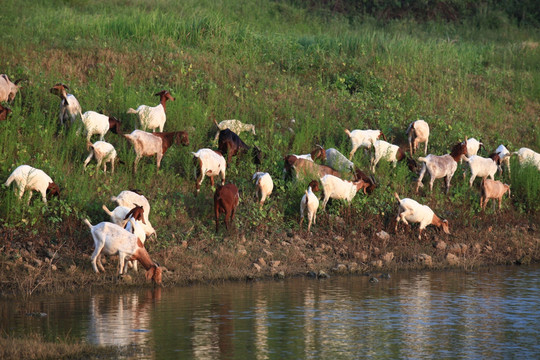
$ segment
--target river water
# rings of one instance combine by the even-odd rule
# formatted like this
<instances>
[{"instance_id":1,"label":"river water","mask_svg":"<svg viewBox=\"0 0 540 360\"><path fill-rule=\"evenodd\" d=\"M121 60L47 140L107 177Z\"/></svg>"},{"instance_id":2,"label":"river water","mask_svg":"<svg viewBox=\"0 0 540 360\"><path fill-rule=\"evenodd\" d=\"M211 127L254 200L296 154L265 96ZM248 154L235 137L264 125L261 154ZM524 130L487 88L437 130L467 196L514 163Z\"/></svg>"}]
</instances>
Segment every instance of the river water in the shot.
<instances>
[{"instance_id":1,"label":"river water","mask_svg":"<svg viewBox=\"0 0 540 360\"><path fill-rule=\"evenodd\" d=\"M33 298L26 302L0 300L0 332L14 335L39 333L49 340L66 337L96 344L138 345L136 358L147 359L312 359L405 358L540 359L540 266L527 267L499 267L471 272L408 272L392 275L389 279L378 277L379 282L371 282L368 276L333 277L325 280L301 278L287 280L157 289L150 288L120 293L90 293L71 296Z\"/></svg>"}]
</instances>

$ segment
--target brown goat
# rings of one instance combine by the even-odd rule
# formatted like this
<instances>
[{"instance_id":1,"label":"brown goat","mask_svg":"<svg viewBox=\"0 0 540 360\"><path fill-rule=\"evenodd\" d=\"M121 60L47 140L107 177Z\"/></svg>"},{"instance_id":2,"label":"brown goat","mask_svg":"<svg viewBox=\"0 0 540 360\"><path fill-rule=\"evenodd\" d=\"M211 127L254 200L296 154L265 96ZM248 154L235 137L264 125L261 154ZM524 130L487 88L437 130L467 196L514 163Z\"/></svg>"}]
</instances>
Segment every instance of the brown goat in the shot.
<instances>
[{"instance_id":1,"label":"brown goat","mask_svg":"<svg viewBox=\"0 0 540 360\"><path fill-rule=\"evenodd\" d=\"M219 229L219 218L221 213L225 213L225 225L227 230L229 230L230 224L234 217L235 212L239 202L239 195L238 188L233 184L227 184L222 186L218 186L215 192L214 197L215 223L216 221L216 233Z\"/></svg>"},{"instance_id":2,"label":"brown goat","mask_svg":"<svg viewBox=\"0 0 540 360\"><path fill-rule=\"evenodd\" d=\"M284 159L284 171L290 174L294 170L296 174L296 179L315 176L322 177L329 174L334 176L341 177L341 174L337 171L326 165L321 165L317 164L312 161L300 158L294 155L287 155Z\"/></svg>"},{"instance_id":3,"label":"brown goat","mask_svg":"<svg viewBox=\"0 0 540 360\"><path fill-rule=\"evenodd\" d=\"M502 197L508 190L509 198L511 194L510 186L499 181L488 179L484 179L481 184L481 191L480 206L484 211L487 203L490 199L498 199L499 205L499 209L501 209Z\"/></svg>"},{"instance_id":4,"label":"brown goat","mask_svg":"<svg viewBox=\"0 0 540 360\"><path fill-rule=\"evenodd\" d=\"M376 184L375 180L373 176L369 176L362 171L358 169L354 172L354 181L362 180L365 184L364 183L363 188L364 194L371 194L374 190L376 188Z\"/></svg>"},{"instance_id":5,"label":"brown goat","mask_svg":"<svg viewBox=\"0 0 540 360\"><path fill-rule=\"evenodd\" d=\"M12 113L12 111L9 107L5 107L1 105L0 106L0 121L2 121L6 120L10 113Z\"/></svg>"}]
</instances>

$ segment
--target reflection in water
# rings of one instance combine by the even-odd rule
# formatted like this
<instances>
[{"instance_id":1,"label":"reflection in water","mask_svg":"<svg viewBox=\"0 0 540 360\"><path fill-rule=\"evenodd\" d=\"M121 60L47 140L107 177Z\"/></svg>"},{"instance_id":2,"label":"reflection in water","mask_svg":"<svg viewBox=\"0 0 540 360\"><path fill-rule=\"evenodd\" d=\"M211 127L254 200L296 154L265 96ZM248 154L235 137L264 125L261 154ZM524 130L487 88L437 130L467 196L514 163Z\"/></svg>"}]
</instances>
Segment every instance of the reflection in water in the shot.
<instances>
[{"instance_id":1,"label":"reflection in water","mask_svg":"<svg viewBox=\"0 0 540 360\"><path fill-rule=\"evenodd\" d=\"M370 283L368 277L344 277L325 280L295 279L279 282L263 282L248 284L230 283L219 286L198 286L119 294L101 294L68 298L39 299L25 303L0 301L0 332L12 334L38 332L51 339L68 334L72 338L86 339L92 343L125 345L135 343L143 347L145 354L138 354L137 358L219 359L223 358L270 359L293 358L355 359L365 357L392 358L540 358L540 288L538 280L540 267L524 268L513 267L475 273L449 272L397 274L376 284ZM44 318L27 317L26 312L44 312L49 315Z\"/></svg>"}]
</instances>

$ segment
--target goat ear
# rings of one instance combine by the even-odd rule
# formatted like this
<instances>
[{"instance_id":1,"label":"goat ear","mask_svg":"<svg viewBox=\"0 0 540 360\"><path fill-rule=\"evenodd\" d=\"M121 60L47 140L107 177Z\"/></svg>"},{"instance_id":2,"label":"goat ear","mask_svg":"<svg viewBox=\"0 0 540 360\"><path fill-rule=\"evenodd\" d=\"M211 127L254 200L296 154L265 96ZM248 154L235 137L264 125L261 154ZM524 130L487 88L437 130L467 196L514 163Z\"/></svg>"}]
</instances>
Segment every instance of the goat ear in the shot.
<instances>
[{"instance_id":1,"label":"goat ear","mask_svg":"<svg viewBox=\"0 0 540 360\"><path fill-rule=\"evenodd\" d=\"M153 277L156 270L156 267L152 267L146 272L145 276L147 281L150 281Z\"/></svg>"}]
</instances>

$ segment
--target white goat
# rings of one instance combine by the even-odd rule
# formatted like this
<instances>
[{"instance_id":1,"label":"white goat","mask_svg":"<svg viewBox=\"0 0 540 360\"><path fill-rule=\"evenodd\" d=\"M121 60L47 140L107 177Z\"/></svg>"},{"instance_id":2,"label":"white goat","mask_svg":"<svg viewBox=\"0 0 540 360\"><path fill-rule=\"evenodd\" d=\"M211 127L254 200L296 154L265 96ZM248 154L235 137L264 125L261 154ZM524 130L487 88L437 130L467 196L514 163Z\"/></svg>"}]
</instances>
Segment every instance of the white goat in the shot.
<instances>
[{"instance_id":1,"label":"white goat","mask_svg":"<svg viewBox=\"0 0 540 360\"><path fill-rule=\"evenodd\" d=\"M86 131L87 141L90 142L92 135L96 134L100 136L100 141L103 141L105 135L109 129L116 134L120 134L120 122L116 118L107 116L93 111L88 111L81 115L81 120L85 127Z\"/></svg>"},{"instance_id":2,"label":"white goat","mask_svg":"<svg viewBox=\"0 0 540 360\"><path fill-rule=\"evenodd\" d=\"M203 181L205 176L209 176L211 180L212 187L214 187L214 176L220 176L222 180L221 183L222 187L225 183L226 169L226 163L225 159L220 153L213 150L207 148L199 149L196 153L192 153L197 162L196 172L195 175L197 179L196 182L196 193L198 194L200 191L200 187Z\"/></svg>"},{"instance_id":3,"label":"white goat","mask_svg":"<svg viewBox=\"0 0 540 360\"><path fill-rule=\"evenodd\" d=\"M331 148L326 150L326 160L325 164L330 167L340 172L347 172L354 171L354 163L348 159L335 148Z\"/></svg>"},{"instance_id":4,"label":"white goat","mask_svg":"<svg viewBox=\"0 0 540 360\"><path fill-rule=\"evenodd\" d=\"M422 205L410 198L400 199L398 193L393 193L399 203L398 215L396 219L395 231L397 232L399 222L402 221L409 226L409 222L414 223L420 223L419 234L419 239L421 239L422 231L429 225L434 225L441 228L445 233L450 234L448 221L440 218L426 205Z\"/></svg>"},{"instance_id":5,"label":"white goat","mask_svg":"<svg viewBox=\"0 0 540 360\"><path fill-rule=\"evenodd\" d=\"M510 186L501 182L488 179L484 179L481 185L481 191L480 206L484 211L487 203L490 199L497 199L499 203L499 209L501 209L502 197L508 190L509 198L511 194Z\"/></svg>"},{"instance_id":6,"label":"white goat","mask_svg":"<svg viewBox=\"0 0 540 360\"><path fill-rule=\"evenodd\" d=\"M214 141L218 141L220 131L227 129L231 130L233 132L238 135L244 131L250 132L254 135L256 135L255 126L251 124L246 124L234 119L230 120L224 120L219 123L214 119L214 123L218 128Z\"/></svg>"},{"instance_id":7,"label":"white goat","mask_svg":"<svg viewBox=\"0 0 540 360\"><path fill-rule=\"evenodd\" d=\"M90 229L94 242L95 249L91 257L91 262L95 272L99 273L98 266L101 271L105 271L100 258L102 254L109 255L119 255L119 261L118 274L121 275L127 270L127 265L126 260L138 260L146 270L146 280L152 279L157 285L161 284L162 275L162 271L158 264L151 260L150 256L139 238L135 235L115 224L108 222L102 222L96 225L92 226L87 218L83 221ZM133 219L130 219L132 226L136 226Z\"/></svg>"},{"instance_id":8,"label":"white goat","mask_svg":"<svg viewBox=\"0 0 540 360\"><path fill-rule=\"evenodd\" d=\"M15 169L8 178L4 185L9 186L14 180L18 190L18 196L20 200L23 197L25 190L38 191L41 193L43 202L47 204L47 194L55 196L59 196L59 188L45 172L39 169L26 165L21 165ZM27 202L29 203L33 193L31 192Z\"/></svg>"},{"instance_id":9,"label":"white goat","mask_svg":"<svg viewBox=\"0 0 540 360\"><path fill-rule=\"evenodd\" d=\"M20 86L18 84L21 80L19 79L14 82L11 82L6 74L2 74L0 77L0 102L5 101L11 103L14 99L17 93L20 89Z\"/></svg>"},{"instance_id":10,"label":"white goat","mask_svg":"<svg viewBox=\"0 0 540 360\"><path fill-rule=\"evenodd\" d=\"M359 147L364 147L370 149L374 142L381 136L386 140L384 134L379 130L353 130L352 132L345 128L345 133L350 137L352 144L352 149L349 155L349 160L353 160L352 159L355 153Z\"/></svg>"},{"instance_id":11,"label":"white goat","mask_svg":"<svg viewBox=\"0 0 540 360\"><path fill-rule=\"evenodd\" d=\"M324 210L328 201L330 198L337 199L343 199L347 201L347 202L351 202L358 190L367 188L369 184L360 179L354 182L343 180L333 175L328 174L321 178L321 182L323 189L324 194L324 198L322 208Z\"/></svg>"},{"instance_id":12,"label":"white goat","mask_svg":"<svg viewBox=\"0 0 540 360\"><path fill-rule=\"evenodd\" d=\"M319 200L313 191L319 191L318 181L314 180L310 182L307 190L305 191L305 195L302 197L300 205L300 222L299 224L301 228L304 219L304 215L307 209L308 227L308 231L309 233L312 223L316 225L316 216L317 210L319 206Z\"/></svg>"},{"instance_id":13,"label":"white goat","mask_svg":"<svg viewBox=\"0 0 540 360\"><path fill-rule=\"evenodd\" d=\"M387 142L383 140L377 140L374 144L374 153L371 160L371 171L375 174L375 168L379 161L383 159L393 163L393 167L396 167L397 162L402 160L406 158L406 154L398 145L394 145Z\"/></svg>"},{"instance_id":14,"label":"white goat","mask_svg":"<svg viewBox=\"0 0 540 360\"><path fill-rule=\"evenodd\" d=\"M150 129L154 132L158 127L160 132L162 132L166 121L166 103L168 99L172 101L176 100L172 96L166 89L160 92L155 94L155 96L160 96L160 103L156 106L152 107L145 105L140 105L135 111L133 108L129 108L127 112L129 114L137 114L142 128L143 130Z\"/></svg>"},{"instance_id":15,"label":"white goat","mask_svg":"<svg viewBox=\"0 0 540 360\"><path fill-rule=\"evenodd\" d=\"M149 202L145 196L137 193L133 191L125 190L121 192L115 197L111 197L111 201L117 202L118 205L127 208L127 212L122 214L123 210L119 210L117 211L118 207L113 211L115 218L125 217L128 212L136 206L142 206L144 211L143 213L144 221L142 225L146 235L150 237L153 233L156 236L155 230L152 226L149 220L150 206ZM111 218L113 222L117 223L109 211L104 209L108 213Z\"/></svg>"},{"instance_id":16,"label":"white goat","mask_svg":"<svg viewBox=\"0 0 540 360\"><path fill-rule=\"evenodd\" d=\"M146 232L144 228L145 226L144 211L137 216L133 216L133 211L138 207L143 207L138 205L131 209L127 207L121 206L117 206L112 212L103 204L102 209L111 217L111 222L124 228L130 232L135 234L144 243L147 237ZM129 220L130 218L134 218L136 226L134 228Z\"/></svg>"},{"instance_id":17,"label":"white goat","mask_svg":"<svg viewBox=\"0 0 540 360\"><path fill-rule=\"evenodd\" d=\"M107 170L107 162L110 162L112 168L111 172L114 173L114 169L117 153L113 145L109 143L102 141L98 141L93 144L89 143L87 145L87 149L89 150L89 154L84 163L84 168L86 171L86 167L93 157L95 157L97 162L96 172L100 167L103 162L103 167L105 174Z\"/></svg>"},{"instance_id":18,"label":"white goat","mask_svg":"<svg viewBox=\"0 0 540 360\"><path fill-rule=\"evenodd\" d=\"M529 163L535 166L540 170L540 154L528 148L523 147L525 148L520 148L517 152L513 152L512 155L517 155L519 160L519 163L522 165Z\"/></svg>"},{"instance_id":19,"label":"white goat","mask_svg":"<svg viewBox=\"0 0 540 360\"><path fill-rule=\"evenodd\" d=\"M423 187L422 180L425 174L426 170L430 173L430 191L432 191L434 180L440 178L445 177L446 183L446 194L449 190L451 180L457 168L458 162L467 149L464 143L459 143L452 149L452 153L441 156L437 156L431 154L425 157L419 157L417 160L424 163L417 181L416 192L418 192L419 187Z\"/></svg>"},{"instance_id":20,"label":"white goat","mask_svg":"<svg viewBox=\"0 0 540 360\"><path fill-rule=\"evenodd\" d=\"M78 116L82 116L82 110L80 105L78 101L74 95L68 94L66 90L70 90L69 89L66 84L58 83L50 89L50 92L60 97L61 101L60 106L59 119L62 126L69 121L71 125L74 123Z\"/></svg>"},{"instance_id":21,"label":"white goat","mask_svg":"<svg viewBox=\"0 0 540 360\"><path fill-rule=\"evenodd\" d=\"M494 153L498 155L500 160L500 165L499 172L502 173L502 164L505 164L508 170L509 175L510 173L510 160L511 154L507 148L503 145L501 143L496 149Z\"/></svg>"},{"instance_id":22,"label":"white goat","mask_svg":"<svg viewBox=\"0 0 540 360\"><path fill-rule=\"evenodd\" d=\"M466 144L466 152L465 156L470 157L477 154L480 148L484 146L484 144L474 138L473 138L468 139L466 136L464 143Z\"/></svg>"},{"instance_id":23,"label":"white goat","mask_svg":"<svg viewBox=\"0 0 540 360\"><path fill-rule=\"evenodd\" d=\"M468 158L463 155L462 159L469 164L470 169L471 173L471 177L469 181L469 186L472 187L474 180L477 176L481 177L485 179L489 176L494 181L494 176L498 169L497 161L496 159L486 158L476 155L474 155ZM494 156L498 157L497 155ZM465 177L465 171L464 174Z\"/></svg>"},{"instance_id":24,"label":"white goat","mask_svg":"<svg viewBox=\"0 0 540 360\"><path fill-rule=\"evenodd\" d=\"M411 157L417 149L420 143L425 143L424 154L427 154L427 150L429 138L430 131L429 126L424 120L416 120L409 125L406 133L408 136Z\"/></svg>"},{"instance_id":25,"label":"white goat","mask_svg":"<svg viewBox=\"0 0 540 360\"><path fill-rule=\"evenodd\" d=\"M256 192L258 197L260 194L260 208L262 209L264 203L267 197L272 193L274 185L271 177L269 173L263 172L257 172L253 175L252 180L255 181L256 187Z\"/></svg>"}]
</instances>

